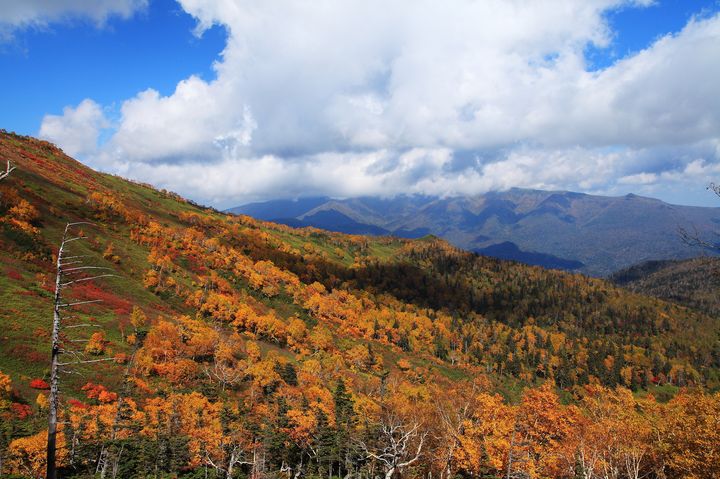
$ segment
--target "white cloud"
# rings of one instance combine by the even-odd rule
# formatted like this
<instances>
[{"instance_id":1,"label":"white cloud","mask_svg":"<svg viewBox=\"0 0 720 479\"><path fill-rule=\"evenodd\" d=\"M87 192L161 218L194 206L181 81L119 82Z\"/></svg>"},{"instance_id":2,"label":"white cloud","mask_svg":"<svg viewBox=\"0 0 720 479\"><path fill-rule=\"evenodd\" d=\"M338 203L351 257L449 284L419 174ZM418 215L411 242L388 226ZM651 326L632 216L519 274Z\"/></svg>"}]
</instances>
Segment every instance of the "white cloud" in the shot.
<instances>
[{"instance_id":1,"label":"white cloud","mask_svg":"<svg viewBox=\"0 0 720 479\"><path fill-rule=\"evenodd\" d=\"M40 137L61 145L67 154L82 156L97 153L98 141L101 130L110 126L99 104L87 98L75 108L69 107L64 108L62 115L46 115L43 119L39 133Z\"/></svg>"},{"instance_id":2,"label":"white cloud","mask_svg":"<svg viewBox=\"0 0 720 479\"><path fill-rule=\"evenodd\" d=\"M215 67L216 78L208 82L195 76L181 81L169 97L149 89L123 102L115 133L97 154L85 158L95 165L168 186L198 200L225 204L263 197L321 194L339 195L412 193L469 194L514 186L551 187L604 191L667 180L662 171L681 171L695 159L677 151L696 151L707 164L719 161L720 116L720 15L690 21L682 31L659 39L643 51L598 72L589 72L583 55L587 45L609 46L614 36L605 19L608 10L650 5L650 0L456 0L449 2L396 0L296 1L178 0L182 7L198 21L198 34L212 25L223 25L228 31L227 45Z\"/></svg>"},{"instance_id":3,"label":"white cloud","mask_svg":"<svg viewBox=\"0 0 720 479\"><path fill-rule=\"evenodd\" d=\"M145 7L148 0L0 0L0 39L9 37L15 30L31 27L43 27L52 22L80 19L87 19L101 25L111 16L129 17L136 11Z\"/></svg>"},{"instance_id":4,"label":"white cloud","mask_svg":"<svg viewBox=\"0 0 720 479\"><path fill-rule=\"evenodd\" d=\"M657 182L659 178L657 174L653 173L646 173L641 173L630 175L619 178L617 182L618 184L639 185L648 185L653 184Z\"/></svg>"},{"instance_id":5,"label":"white cloud","mask_svg":"<svg viewBox=\"0 0 720 479\"><path fill-rule=\"evenodd\" d=\"M196 162L185 163L125 162L114 168L122 175L153 181L161 187L177 191L191 191L193 196L223 207L236 205L239 197L249 201L267 198L269 192L279 192L279 196L288 197L327 195L338 197L351 197L365 195L389 196L415 193L443 196L464 195L519 186L531 188L596 190L616 175L624 157L616 154L605 155L581 149L559 150L529 150L515 151L491 163L483 164L476 162L459 170L449 168L453 160L453 151L446 148L417 148L402 152L376 149L365 153L323 153L290 159L285 159L272 155L257 157L241 157L227 156L218 163ZM578 177L591 179L577 183Z\"/></svg>"}]
</instances>

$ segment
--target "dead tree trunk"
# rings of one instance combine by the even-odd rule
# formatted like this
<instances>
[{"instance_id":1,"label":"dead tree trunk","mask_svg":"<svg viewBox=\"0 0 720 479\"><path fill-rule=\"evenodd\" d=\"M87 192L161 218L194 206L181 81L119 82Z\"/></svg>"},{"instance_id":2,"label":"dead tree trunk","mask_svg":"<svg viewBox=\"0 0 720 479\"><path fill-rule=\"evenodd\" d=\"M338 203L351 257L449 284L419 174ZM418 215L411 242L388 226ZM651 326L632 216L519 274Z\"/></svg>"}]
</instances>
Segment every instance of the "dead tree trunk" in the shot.
<instances>
[{"instance_id":1,"label":"dead tree trunk","mask_svg":"<svg viewBox=\"0 0 720 479\"><path fill-rule=\"evenodd\" d=\"M15 170L15 169L14 165L13 167L11 163L8 159L5 172L1 171L0 172L0 180L2 180L8 177L13 170Z\"/></svg>"},{"instance_id":2,"label":"dead tree trunk","mask_svg":"<svg viewBox=\"0 0 720 479\"><path fill-rule=\"evenodd\" d=\"M16 168L11 165L11 164L9 160L7 162L7 166L5 171L0 171L0 181L1 181L9 176L11 172ZM2 196L0 193L0 197Z\"/></svg>"},{"instance_id":3,"label":"dead tree trunk","mask_svg":"<svg viewBox=\"0 0 720 479\"><path fill-rule=\"evenodd\" d=\"M420 425L416 422L411 423L402 421L399 417L391 416L382 421L381 426L379 447L374 451L364 442L359 443L366 453L366 458L374 460L381 464L384 470L385 479L392 479L396 473L402 473L403 469L414 464L421 458L423 447L428 433L420 430Z\"/></svg>"},{"instance_id":4,"label":"dead tree trunk","mask_svg":"<svg viewBox=\"0 0 720 479\"><path fill-rule=\"evenodd\" d=\"M62 291L76 283L94 280L99 278L116 276L112 274L103 274L87 277L76 277L75 275L82 274L86 271L109 270L109 268L93 266L84 266L82 256L66 256L68 245L73 242L86 238L82 236L68 237L74 226L92 224L85 222L75 222L66 225L58 252L56 266L56 280L53 307L53 322L51 340L51 358L49 404L48 431L46 458L46 479L57 479L57 468L56 459L58 424L59 380L60 368L67 365L91 363L113 359L109 358L90 360L84 360L81 353L64 348L61 336L63 325L62 310L83 304L100 302L100 300L83 301L64 303ZM76 358L72 361L64 363L60 361L60 354L69 354ZM79 324L67 327L92 326Z\"/></svg>"},{"instance_id":5,"label":"dead tree trunk","mask_svg":"<svg viewBox=\"0 0 720 479\"><path fill-rule=\"evenodd\" d=\"M53 323L51 341L52 341L51 358L48 429L47 452L47 462L46 479L57 479L56 460L57 424L58 396L59 389L58 378L60 348L60 326L61 316L60 311L61 299L62 265L68 230L70 226L69 223L65 229L60 247L58 253L56 267L56 281L54 299Z\"/></svg>"}]
</instances>

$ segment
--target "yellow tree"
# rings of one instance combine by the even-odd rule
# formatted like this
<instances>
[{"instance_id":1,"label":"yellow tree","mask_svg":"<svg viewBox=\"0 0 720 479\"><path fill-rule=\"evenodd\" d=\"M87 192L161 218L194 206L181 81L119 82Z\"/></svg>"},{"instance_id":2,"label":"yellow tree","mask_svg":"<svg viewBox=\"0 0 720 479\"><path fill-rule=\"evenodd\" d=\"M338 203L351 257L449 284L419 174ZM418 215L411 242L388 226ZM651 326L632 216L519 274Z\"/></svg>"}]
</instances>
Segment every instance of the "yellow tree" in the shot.
<instances>
[{"instance_id":1,"label":"yellow tree","mask_svg":"<svg viewBox=\"0 0 720 479\"><path fill-rule=\"evenodd\" d=\"M515 408L506 404L500 395L493 395L486 392L481 392L474 396L473 410L469 417L464 419L458 437L459 446L454 455L455 469L470 475L479 475L489 472L499 475L503 474L510 447L510 439L513 430L516 413Z\"/></svg>"},{"instance_id":2,"label":"yellow tree","mask_svg":"<svg viewBox=\"0 0 720 479\"><path fill-rule=\"evenodd\" d=\"M0 371L0 410L2 410L8 406L9 402L10 394L12 390L12 383L11 379L9 375L5 374Z\"/></svg>"},{"instance_id":3,"label":"yellow tree","mask_svg":"<svg viewBox=\"0 0 720 479\"><path fill-rule=\"evenodd\" d=\"M574 433L580 421L580 411L574 406L562 406L552 384L548 382L539 388L527 389L524 394L518 412L511 440L507 469L509 476L514 470L524 471L532 477L562 477L570 475L574 467Z\"/></svg>"},{"instance_id":4,"label":"yellow tree","mask_svg":"<svg viewBox=\"0 0 720 479\"><path fill-rule=\"evenodd\" d=\"M581 401L587 418L578 428L577 443L577 453L584 477L591 478L591 470L607 478L624 477L630 479L638 479L646 476L654 470L656 459L656 434L653 427L656 404L653 399L637 400L629 390L619 387L614 390L610 390L596 386L586 386L585 395Z\"/></svg>"},{"instance_id":5,"label":"yellow tree","mask_svg":"<svg viewBox=\"0 0 720 479\"><path fill-rule=\"evenodd\" d=\"M695 479L720 477L720 393L706 394L695 392L689 393L685 392L678 395L665 406L662 417L666 419L660 422L659 434L663 448L666 468L675 476L690 479Z\"/></svg>"},{"instance_id":6,"label":"yellow tree","mask_svg":"<svg viewBox=\"0 0 720 479\"><path fill-rule=\"evenodd\" d=\"M42 477L46 469L46 448L48 439L48 435L47 431L42 431L34 435L13 440L9 446L7 454L7 465L12 473L27 477ZM65 441L64 433L60 431L56 434L57 446L57 453L55 459L57 465L62 466L66 464L68 456Z\"/></svg>"},{"instance_id":7,"label":"yellow tree","mask_svg":"<svg viewBox=\"0 0 720 479\"><path fill-rule=\"evenodd\" d=\"M436 402L437 430L438 442L435 447L435 459L439 466L440 472L440 478L452 478L454 474L454 468L458 460L458 451L461 447L463 436L475 413L478 406L477 395L480 389L485 390L488 385L484 378L471 382L461 382L451 389L440 385L432 391Z\"/></svg>"}]
</instances>

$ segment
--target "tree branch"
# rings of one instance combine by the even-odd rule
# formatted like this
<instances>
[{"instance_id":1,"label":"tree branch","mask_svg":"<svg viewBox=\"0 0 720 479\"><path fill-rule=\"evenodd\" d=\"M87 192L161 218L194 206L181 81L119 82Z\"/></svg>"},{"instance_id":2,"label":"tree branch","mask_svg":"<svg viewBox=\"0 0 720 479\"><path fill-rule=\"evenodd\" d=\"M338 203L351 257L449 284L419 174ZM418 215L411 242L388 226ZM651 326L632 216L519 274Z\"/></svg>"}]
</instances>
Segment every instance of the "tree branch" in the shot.
<instances>
[{"instance_id":1,"label":"tree branch","mask_svg":"<svg viewBox=\"0 0 720 479\"><path fill-rule=\"evenodd\" d=\"M102 302L103 300L99 299L98 300L94 300L82 301L71 303L66 303L60 304L59 303L58 308L62 308L71 307L79 305L86 304Z\"/></svg>"},{"instance_id":2,"label":"tree branch","mask_svg":"<svg viewBox=\"0 0 720 479\"><path fill-rule=\"evenodd\" d=\"M0 180L2 180L6 178L10 175L10 173L16 169L16 167L12 166L11 162L8 159L6 169L4 172L0 172Z\"/></svg>"},{"instance_id":3,"label":"tree branch","mask_svg":"<svg viewBox=\"0 0 720 479\"><path fill-rule=\"evenodd\" d=\"M59 366L77 365L82 364L99 363L97 362L111 361L116 359L114 358L99 358L101 359L87 360L83 360L79 361L62 363L58 363Z\"/></svg>"},{"instance_id":4,"label":"tree branch","mask_svg":"<svg viewBox=\"0 0 720 479\"><path fill-rule=\"evenodd\" d=\"M101 278L110 277L118 277L118 275L110 274L103 274L105 275L100 275L92 277L78 279L66 282L61 284L60 286L64 288L73 284L86 281L89 281Z\"/></svg>"}]
</instances>

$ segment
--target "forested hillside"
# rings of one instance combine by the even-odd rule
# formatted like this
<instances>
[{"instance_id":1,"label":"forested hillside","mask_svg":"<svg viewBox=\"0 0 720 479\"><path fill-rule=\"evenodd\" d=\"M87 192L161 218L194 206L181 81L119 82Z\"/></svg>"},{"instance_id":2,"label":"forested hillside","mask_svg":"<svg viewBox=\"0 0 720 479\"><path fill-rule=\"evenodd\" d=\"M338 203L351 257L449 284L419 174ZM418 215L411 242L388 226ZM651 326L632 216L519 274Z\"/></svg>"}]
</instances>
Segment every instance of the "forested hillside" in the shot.
<instances>
[{"instance_id":1,"label":"forested hillside","mask_svg":"<svg viewBox=\"0 0 720 479\"><path fill-rule=\"evenodd\" d=\"M618 288L606 281L483 257L457 249L433 236L415 240L338 234L311 228L297 229L200 207L172 193L90 170L48 143L1 132L0 162L10 161L17 168L0 181L0 473L39 478L45 473L50 341L58 248L67 222L90 222L75 226L70 256L83 256L84 264L107 268L114 276L76 283L62 291L64 304L80 303L64 316L62 338L67 365L62 368L58 459L62 477L151 477L155 478L396 477L708 478L720 474L720 323L710 316ZM75 358L97 362L72 365Z\"/></svg>"},{"instance_id":2,"label":"forested hillside","mask_svg":"<svg viewBox=\"0 0 720 479\"><path fill-rule=\"evenodd\" d=\"M720 297L718 293L720 286L720 259L713 257L699 257L686 260L668 261L655 261L645 262L617 272L608 279L614 283L632 291L679 304L701 311L714 317L720 317Z\"/></svg>"}]
</instances>

